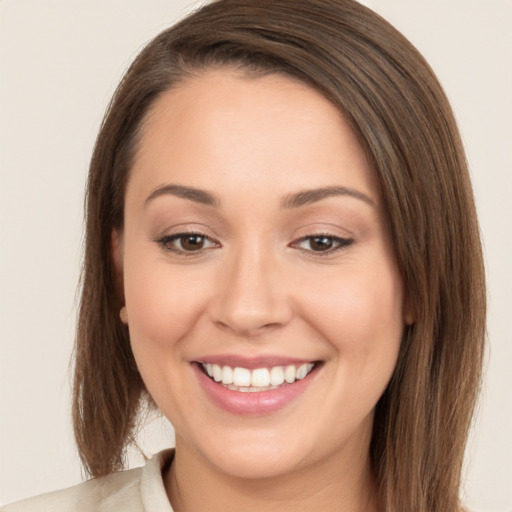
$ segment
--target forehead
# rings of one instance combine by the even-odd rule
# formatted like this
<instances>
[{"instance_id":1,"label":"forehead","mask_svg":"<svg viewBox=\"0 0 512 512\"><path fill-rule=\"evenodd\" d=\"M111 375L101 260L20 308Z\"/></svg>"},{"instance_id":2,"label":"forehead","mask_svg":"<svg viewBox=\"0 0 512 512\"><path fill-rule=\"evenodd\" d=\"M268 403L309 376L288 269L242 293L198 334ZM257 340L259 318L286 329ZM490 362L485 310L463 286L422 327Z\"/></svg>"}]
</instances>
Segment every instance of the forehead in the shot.
<instances>
[{"instance_id":1,"label":"forehead","mask_svg":"<svg viewBox=\"0 0 512 512\"><path fill-rule=\"evenodd\" d=\"M267 183L271 188L288 183L300 188L340 185L359 188L370 195L377 196L375 177L359 141L339 110L323 96L309 86L283 75L273 74L256 78L248 77L237 71L221 69L208 71L187 79L163 94L156 100L144 122L132 172L132 178L142 187L158 186L169 180L208 188L212 186L235 187L243 181L263 184Z\"/></svg>"}]
</instances>

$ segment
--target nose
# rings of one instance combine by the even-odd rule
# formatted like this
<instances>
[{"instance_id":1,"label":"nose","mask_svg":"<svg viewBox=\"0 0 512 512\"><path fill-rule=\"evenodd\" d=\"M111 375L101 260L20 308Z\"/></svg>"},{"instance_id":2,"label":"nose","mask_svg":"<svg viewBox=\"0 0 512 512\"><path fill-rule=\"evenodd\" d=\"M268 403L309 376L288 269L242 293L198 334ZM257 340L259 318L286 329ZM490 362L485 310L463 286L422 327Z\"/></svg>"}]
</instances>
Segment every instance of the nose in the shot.
<instances>
[{"instance_id":1,"label":"nose","mask_svg":"<svg viewBox=\"0 0 512 512\"><path fill-rule=\"evenodd\" d=\"M218 280L220 284L210 307L211 318L216 325L239 336L254 337L287 324L293 316L293 308L283 274L280 270L278 262L266 251L257 250L253 247L240 250L224 261L222 271L219 272Z\"/></svg>"}]
</instances>

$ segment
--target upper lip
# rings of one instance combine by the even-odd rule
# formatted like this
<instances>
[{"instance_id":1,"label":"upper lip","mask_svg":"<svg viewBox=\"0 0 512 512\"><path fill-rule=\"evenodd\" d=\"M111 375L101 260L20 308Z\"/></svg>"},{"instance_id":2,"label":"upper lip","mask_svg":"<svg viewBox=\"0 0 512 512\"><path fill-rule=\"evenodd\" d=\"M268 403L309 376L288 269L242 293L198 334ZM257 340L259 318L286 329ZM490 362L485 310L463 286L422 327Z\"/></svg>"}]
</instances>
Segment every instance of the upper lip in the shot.
<instances>
[{"instance_id":1,"label":"upper lip","mask_svg":"<svg viewBox=\"0 0 512 512\"><path fill-rule=\"evenodd\" d=\"M265 368L269 368L277 366L301 365L305 363L313 363L318 360L312 359L297 358L274 355L265 355L250 357L231 354L219 354L217 355L212 355L199 358L194 361L195 362L203 364L216 364L220 366L240 367L250 369Z\"/></svg>"}]
</instances>

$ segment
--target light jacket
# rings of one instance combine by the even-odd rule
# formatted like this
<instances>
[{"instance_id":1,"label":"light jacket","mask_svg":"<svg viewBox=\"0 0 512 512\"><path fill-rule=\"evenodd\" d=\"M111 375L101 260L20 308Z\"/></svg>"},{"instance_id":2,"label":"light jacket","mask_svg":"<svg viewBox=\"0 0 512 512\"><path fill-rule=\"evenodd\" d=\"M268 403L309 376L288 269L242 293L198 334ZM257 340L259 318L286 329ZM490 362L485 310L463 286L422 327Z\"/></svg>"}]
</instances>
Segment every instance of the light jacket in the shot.
<instances>
[{"instance_id":1,"label":"light jacket","mask_svg":"<svg viewBox=\"0 0 512 512\"><path fill-rule=\"evenodd\" d=\"M164 450L154 456L142 467L115 473L88 481L65 489L48 493L11 504L2 508L1 512L172 512L172 508L168 499L163 481L162 470L170 464L174 454L174 450Z\"/></svg>"}]
</instances>

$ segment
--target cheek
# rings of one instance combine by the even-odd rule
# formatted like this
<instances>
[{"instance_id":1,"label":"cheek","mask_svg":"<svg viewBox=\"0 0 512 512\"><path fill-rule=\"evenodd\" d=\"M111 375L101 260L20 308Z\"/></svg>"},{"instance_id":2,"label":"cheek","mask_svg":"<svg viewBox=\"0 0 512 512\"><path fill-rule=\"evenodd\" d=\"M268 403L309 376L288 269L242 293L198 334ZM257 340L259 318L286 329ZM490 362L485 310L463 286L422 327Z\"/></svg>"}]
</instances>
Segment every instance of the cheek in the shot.
<instances>
[{"instance_id":1,"label":"cheek","mask_svg":"<svg viewBox=\"0 0 512 512\"><path fill-rule=\"evenodd\" d=\"M360 359L361 364L370 359L388 359L395 362L403 331L402 304L403 289L400 277L392 264L360 266L356 269L345 269L328 279L324 279L322 288L318 293L310 294L304 311L307 311L308 318L334 347L341 358L345 361Z\"/></svg>"},{"instance_id":2,"label":"cheek","mask_svg":"<svg viewBox=\"0 0 512 512\"><path fill-rule=\"evenodd\" d=\"M308 303L309 321L323 337L325 343L332 349L330 358L325 368L329 372L330 380L329 391L324 397L325 408L327 417L326 425L335 424L335 431L346 433L357 428L372 411L385 390L395 369L403 333L402 305L402 285L399 277L392 267L385 271L368 268L363 272L351 272L330 281L328 286L323 288L322 297Z\"/></svg>"},{"instance_id":3,"label":"cheek","mask_svg":"<svg viewBox=\"0 0 512 512\"><path fill-rule=\"evenodd\" d=\"M163 259L150 254L155 251L131 248L124 261L125 293L131 346L137 366L151 396L162 411L177 427L180 423L174 412L183 408L180 397L188 396L186 381L183 377L189 366L184 357L183 347L188 340L187 336L193 331L202 313L203 297L208 279L187 267L178 270Z\"/></svg>"},{"instance_id":4,"label":"cheek","mask_svg":"<svg viewBox=\"0 0 512 512\"><path fill-rule=\"evenodd\" d=\"M203 311L201 304L205 303L204 296L207 290L208 276L196 268L184 266L177 269L162 257L153 255L154 251L149 251L143 247L139 248L133 247L126 251L124 266L125 299L129 317L130 335L135 352L139 350L137 346L142 344L154 351L154 357L157 358L161 352L171 349L193 329Z\"/></svg>"}]
</instances>

